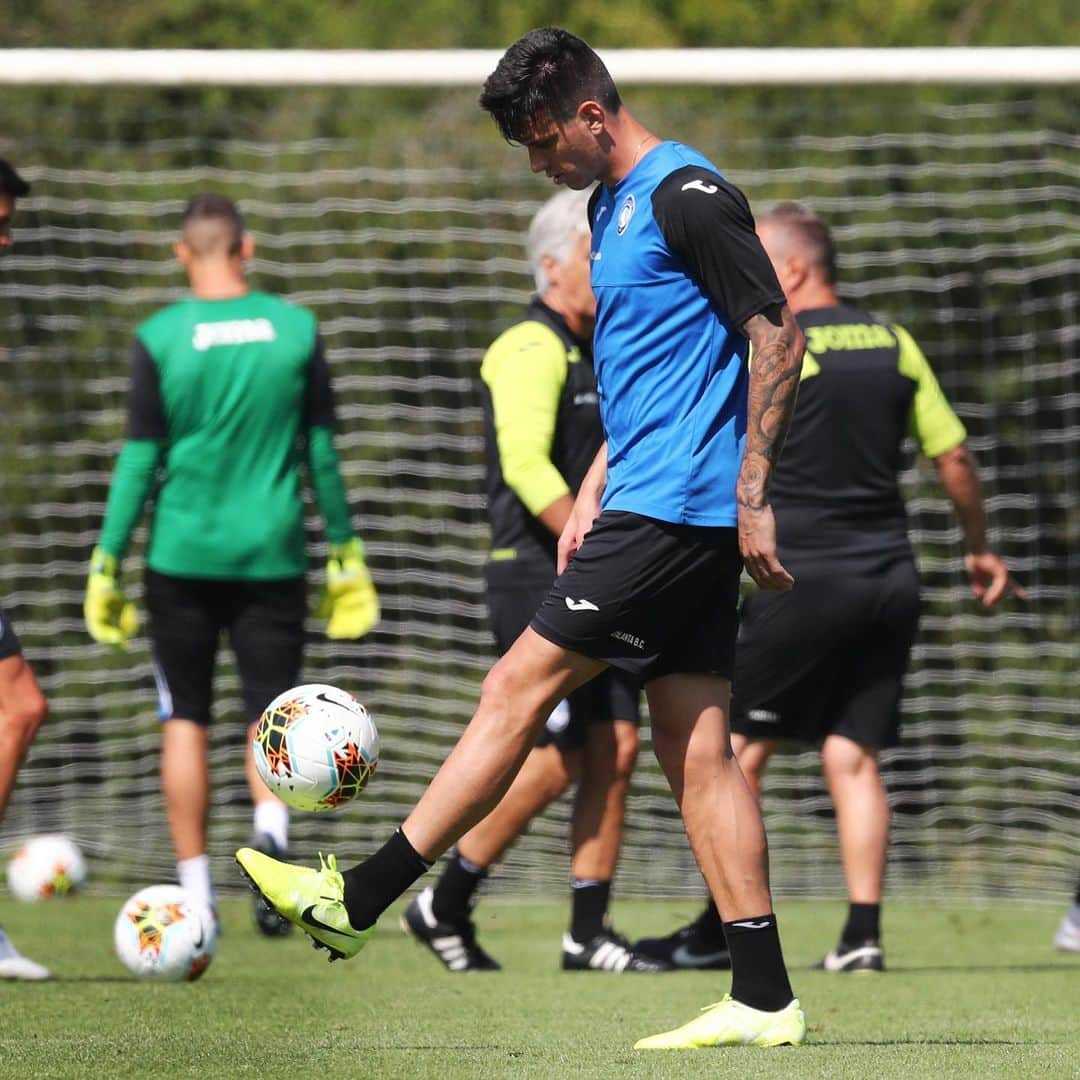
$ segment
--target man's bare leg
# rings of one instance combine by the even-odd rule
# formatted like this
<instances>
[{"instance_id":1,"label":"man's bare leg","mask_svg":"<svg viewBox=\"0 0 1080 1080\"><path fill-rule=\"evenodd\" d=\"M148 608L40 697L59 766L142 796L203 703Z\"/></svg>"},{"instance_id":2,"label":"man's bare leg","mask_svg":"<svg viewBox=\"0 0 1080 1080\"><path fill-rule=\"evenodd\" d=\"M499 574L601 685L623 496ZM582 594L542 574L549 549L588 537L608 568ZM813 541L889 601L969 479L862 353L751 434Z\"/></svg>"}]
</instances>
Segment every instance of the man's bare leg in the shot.
<instances>
[{"instance_id":1,"label":"man's bare leg","mask_svg":"<svg viewBox=\"0 0 1080 1080\"><path fill-rule=\"evenodd\" d=\"M767 842L758 804L731 749L728 726L730 685L727 679L709 675L676 674L652 681L646 687L652 720L654 748L682 813L691 847L724 921L724 931L731 957L733 998L747 1006L769 1012L784 1009L793 997L783 960L768 882Z\"/></svg>"},{"instance_id":2,"label":"man's bare leg","mask_svg":"<svg viewBox=\"0 0 1080 1080\"><path fill-rule=\"evenodd\" d=\"M637 725L624 719L609 723L595 723L589 726L585 744L582 777L576 794L572 825L572 873L574 878L610 881L614 875L623 836L626 800L639 746Z\"/></svg>"},{"instance_id":3,"label":"man's bare leg","mask_svg":"<svg viewBox=\"0 0 1080 1080\"><path fill-rule=\"evenodd\" d=\"M827 736L822 746L823 769L835 811L838 835L849 903L848 917L841 935L841 947L856 951L848 960L877 968L882 967L880 917L890 821L890 810L886 790L879 770L877 749L862 746L842 735ZM856 955L859 948L872 941L871 952Z\"/></svg>"},{"instance_id":4,"label":"man's bare leg","mask_svg":"<svg viewBox=\"0 0 1080 1080\"><path fill-rule=\"evenodd\" d=\"M755 916L772 910L767 873L767 845L759 807L731 749L728 732L729 681L707 675L673 675L650 682L646 688L652 721L655 752L682 813L691 846L710 891L726 921Z\"/></svg>"},{"instance_id":5,"label":"man's bare leg","mask_svg":"<svg viewBox=\"0 0 1080 1080\"><path fill-rule=\"evenodd\" d=\"M402 918L402 928L428 947L450 972L498 971L500 963L477 943L471 914L479 891L491 868L528 828L533 818L563 792L580 771L581 751L564 752L552 743L542 747L534 747L506 793L494 810L462 837L444 863L437 882L417 895L409 904Z\"/></svg>"},{"instance_id":6,"label":"man's bare leg","mask_svg":"<svg viewBox=\"0 0 1080 1080\"><path fill-rule=\"evenodd\" d=\"M483 682L480 703L465 731L401 829L419 855L430 863L491 811L506 792L529 753L541 727L557 702L602 671L605 665L586 656L560 648L527 628L507 653L493 667Z\"/></svg>"},{"instance_id":7,"label":"man's bare leg","mask_svg":"<svg viewBox=\"0 0 1080 1080\"><path fill-rule=\"evenodd\" d=\"M582 945L605 933L610 888L621 837L626 790L637 749L637 725L621 722L589 724L584 747L564 749L554 744L533 748L507 793L492 812L460 839L433 889L425 890L408 906L403 919L404 928L429 947L450 971L498 971L498 962L476 943L471 918L474 899L490 868L528 828L534 817L564 792L572 781L579 781L572 818L573 863L571 936Z\"/></svg>"},{"instance_id":8,"label":"man's bare leg","mask_svg":"<svg viewBox=\"0 0 1080 1080\"><path fill-rule=\"evenodd\" d=\"M0 659L0 821L2 821L18 770L37 731L47 715L47 703L30 666L20 654Z\"/></svg>"},{"instance_id":9,"label":"man's bare leg","mask_svg":"<svg viewBox=\"0 0 1080 1080\"><path fill-rule=\"evenodd\" d=\"M461 837L457 845L458 852L472 864L486 869L499 860L509 848L527 829L532 820L565 791L581 774L581 751L564 752L552 743L531 750L506 794L491 813Z\"/></svg>"},{"instance_id":10,"label":"man's bare leg","mask_svg":"<svg viewBox=\"0 0 1080 1080\"><path fill-rule=\"evenodd\" d=\"M47 715L47 703L30 666L20 653L0 658L0 823L3 819L19 768L37 731ZM35 980L47 979L50 975L48 969L21 955L0 927L0 979Z\"/></svg>"},{"instance_id":11,"label":"man's bare leg","mask_svg":"<svg viewBox=\"0 0 1080 1080\"><path fill-rule=\"evenodd\" d=\"M163 724L160 772L167 818L177 860L177 871L181 886L190 892L202 903L212 908L214 901L206 844L210 799L210 783L208 757L208 730L205 725L183 718L171 718Z\"/></svg>"},{"instance_id":12,"label":"man's bare leg","mask_svg":"<svg viewBox=\"0 0 1080 1080\"><path fill-rule=\"evenodd\" d=\"M731 745L744 776L756 800L761 804L763 791L762 782L769 760L780 744L778 740L748 737L734 732L731 736Z\"/></svg>"},{"instance_id":13,"label":"man's bare leg","mask_svg":"<svg viewBox=\"0 0 1080 1080\"><path fill-rule=\"evenodd\" d=\"M829 735L821 748L824 774L835 809L838 834L849 900L853 903L881 904L890 819L890 807L879 769L877 751L860 745L841 735Z\"/></svg>"},{"instance_id":14,"label":"man's bare leg","mask_svg":"<svg viewBox=\"0 0 1080 1080\"><path fill-rule=\"evenodd\" d=\"M370 858L342 875L343 901L351 927L359 931L371 926L385 909L428 869L438 856L486 816L505 795L533 747L538 732L557 703L604 669L605 664L554 645L528 628L485 677L478 707L468 726L401 829Z\"/></svg>"}]
</instances>

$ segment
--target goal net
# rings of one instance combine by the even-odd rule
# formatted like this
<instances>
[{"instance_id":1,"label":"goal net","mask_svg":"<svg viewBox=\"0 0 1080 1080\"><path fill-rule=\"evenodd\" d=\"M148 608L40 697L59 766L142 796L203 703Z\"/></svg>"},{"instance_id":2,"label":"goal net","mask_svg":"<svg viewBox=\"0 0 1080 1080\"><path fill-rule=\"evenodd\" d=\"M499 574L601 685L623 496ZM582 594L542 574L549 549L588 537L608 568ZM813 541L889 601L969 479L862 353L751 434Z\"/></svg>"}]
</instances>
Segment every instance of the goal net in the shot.
<instances>
[{"instance_id":1,"label":"goal net","mask_svg":"<svg viewBox=\"0 0 1080 1080\"><path fill-rule=\"evenodd\" d=\"M236 197L258 242L253 282L312 308L320 320L339 399L339 445L357 527L364 538L385 617L362 642L329 643L311 621L304 678L349 688L371 709L382 731L383 764L363 798L334 816L293 815L293 852L335 849L345 863L365 855L401 821L464 727L493 654L481 582L487 544L478 367L487 344L520 313L531 288L521 242L530 217L550 191L475 107L476 88L65 88L7 86L0 149L34 185L18 208L16 246L0 259L0 599L49 698L52 712L23 769L2 833L5 848L32 832L67 831L88 851L96 889L114 891L174 876L157 772L159 733L146 636L119 654L90 641L80 619L85 573L122 434L132 327L184 291L170 248L185 200L208 189ZM634 112L657 132L700 146L758 205L799 198L834 225L845 296L911 329L967 427L983 478L994 547L1006 556L1030 598L986 614L971 599L962 570L962 533L927 464L912 457L903 478L924 585L925 613L906 688L903 745L883 759L894 813L888 874L890 894L1063 899L1080 867L1080 600L1080 466L1080 147L1077 87L731 87L632 88ZM773 759L764 800L777 896L843 895L834 824L815 752L796 748ZM617 883L619 895L696 895L701 887L670 795L649 750L647 721ZM250 811L242 774L243 728L235 670L225 649L216 685L211 850L218 888L239 886L230 853L249 836ZM567 800L539 819L494 877L493 888L515 893L559 891L568 879ZM124 568L129 589L140 606L144 527ZM312 513L313 596L326 549Z\"/></svg>"}]
</instances>

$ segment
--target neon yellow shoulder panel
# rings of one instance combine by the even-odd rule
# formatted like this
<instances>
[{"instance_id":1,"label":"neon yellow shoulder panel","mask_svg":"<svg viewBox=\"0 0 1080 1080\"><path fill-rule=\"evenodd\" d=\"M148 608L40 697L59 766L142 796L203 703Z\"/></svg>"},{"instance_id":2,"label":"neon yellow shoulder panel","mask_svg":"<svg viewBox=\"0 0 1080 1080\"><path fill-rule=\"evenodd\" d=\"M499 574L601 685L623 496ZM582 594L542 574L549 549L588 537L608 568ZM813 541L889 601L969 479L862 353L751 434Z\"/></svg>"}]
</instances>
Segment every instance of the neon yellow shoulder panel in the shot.
<instances>
[{"instance_id":1,"label":"neon yellow shoulder panel","mask_svg":"<svg viewBox=\"0 0 1080 1080\"><path fill-rule=\"evenodd\" d=\"M899 369L902 374L915 381L917 385L909 420L909 431L918 442L923 453L930 458L936 457L960 445L966 437L966 429L949 404L926 358L909 333L897 324L893 328L899 344Z\"/></svg>"},{"instance_id":2,"label":"neon yellow shoulder panel","mask_svg":"<svg viewBox=\"0 0 1080 1080\"><path fill-rule=\"evenodd\" d=\"M507 329L488 349L481 366L481 376L491 393L497 444L504 480L534 516L570 491L565 480L553 464L550 457L562 391L566 381L568 362L567 350L557 334L541 322L529 320Z\"/></svg>"}]
</instances>

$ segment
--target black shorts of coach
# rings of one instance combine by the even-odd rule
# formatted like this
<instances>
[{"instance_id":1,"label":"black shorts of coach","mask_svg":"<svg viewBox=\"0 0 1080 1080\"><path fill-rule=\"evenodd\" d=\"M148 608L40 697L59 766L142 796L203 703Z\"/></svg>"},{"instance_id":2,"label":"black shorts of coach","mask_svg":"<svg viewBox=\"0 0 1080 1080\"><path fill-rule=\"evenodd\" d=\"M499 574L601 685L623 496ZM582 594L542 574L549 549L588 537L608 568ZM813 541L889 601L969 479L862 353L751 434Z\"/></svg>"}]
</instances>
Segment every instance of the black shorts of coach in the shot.
<instances>
[{"instance_id":1,"label":"black shorts of coach","mask_svg":"<svg viewBox=\"0 0 1080 1080\"><path fill-rule=\"evenodd\" d=\"M563 752L579 749L584 744L590 725L600 723L610 723L616 720L640 723L640 680L630 673L609 669L574 692L554 709L537 740L537 746L554 745ZM551 587L550 581L544 581L542 573L530 573L510 564L493 564L487 576L487 597L492 630L500 655L505 654L527 626ZM516 580L510 580L509 569Z\"/></svg>"},{"instance_id":2,"label":"black shorts of coach","mask_svg":"<svg viewBox=\"0 0 1080 1080\"><path fill-rule=\"evenodd\" d=\"M843 735L862 746L878 749L899 743L901 687L918 627L920 604L917 570L911 559L901 559L878 572L816 577L793 571L796 586L787 593L754 592L744 601L733 685L732 731L751 737L820 743L829 734Z\"/></svg>"},{"instance_id":3,"label":"black shorts of coach","mask_svg":"<svg viewBox=\"0 0 1080 1080\"><path fill-rule=\"evenodd\" d=\"M0 659L4 659L22 654L21 644L12 624L5 611L0 607Z\"/></svg>"},{"instance_id":4,"label":"black shorts of coach","mask_svg":"<svg viewBox=\"0 0 1080 1080\"><path fill-rule=\"evenodd\" d=\"M674 524L628 512L603 510L564 573L557 578L530 625L537 633L556 644L637 675L643 684L669 674L712 674L731 678L738 621L739 580L742 566L736 529Z\"/></svg>"},{"instance_id":5,"label":"black shorts of coach","mask_svg":"<svg viewBox=\"0 0 1080 1080\"><path fill-rule=\"evenodd\" d=\"M246 721L254 723L270 700L299 681L303 653L306 588L304 577L267 581L197 579L167 575L147 569L145 581L149 628L161 719L180 718L207 725L211 719L213 675L221 637L226 635L233 651L240 680Z\"/></svg>"}]
</instances>

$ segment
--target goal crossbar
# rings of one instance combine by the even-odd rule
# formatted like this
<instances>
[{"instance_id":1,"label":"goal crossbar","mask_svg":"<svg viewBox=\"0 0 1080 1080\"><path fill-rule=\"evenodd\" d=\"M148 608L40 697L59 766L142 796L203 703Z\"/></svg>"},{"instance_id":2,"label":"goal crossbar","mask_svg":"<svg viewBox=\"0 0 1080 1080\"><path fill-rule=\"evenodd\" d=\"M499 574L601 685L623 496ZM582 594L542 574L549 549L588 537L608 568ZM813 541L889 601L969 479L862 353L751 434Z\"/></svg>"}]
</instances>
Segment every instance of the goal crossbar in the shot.
<instances>
[{"instance_id":1,"label":"goal crossbar","mask_svg":"<svg viewBox=\"0 0 1080 1080\"><path fill-rule=\"evenodd\" d=\"M0 49L0 85L229 85L474 86L483 81L502 55L496 50L182 50ZM601 50L613 75L620 83L721 85L882 84L886 83L1021 84L1067 84L1080 82L1080 47L930 47L926 48L835 48L621 49Z\"/></svg>"}]
</instances>

